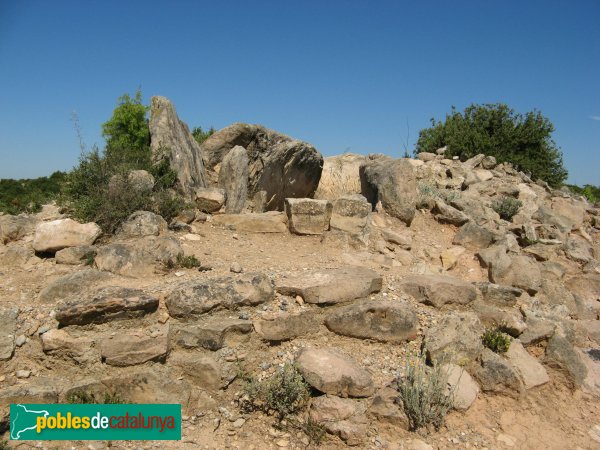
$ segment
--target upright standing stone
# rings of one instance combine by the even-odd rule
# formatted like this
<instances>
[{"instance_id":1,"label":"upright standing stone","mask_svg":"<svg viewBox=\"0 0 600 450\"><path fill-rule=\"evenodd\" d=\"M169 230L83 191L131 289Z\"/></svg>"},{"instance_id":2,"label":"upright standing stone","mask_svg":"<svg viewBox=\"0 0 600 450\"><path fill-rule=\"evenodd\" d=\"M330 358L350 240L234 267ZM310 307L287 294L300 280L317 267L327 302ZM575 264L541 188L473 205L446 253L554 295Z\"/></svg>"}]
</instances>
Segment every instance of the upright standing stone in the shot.
<instances>
[{"instance_id":1,"label":"upright standing stone","mask_svg":"<svg viewBox=\"0 0 600 450\"><path fill-rule=\"evenodd\" d=\"M175 108L166 97L156 96L151 99L151 113L149 125L151 138L151 145L153 161L157 163L167 158L171 167L177 174L178 186L182 193L191 198L194 193L194 188L206 187L206 176L200 147L190 132L188 126L178 118Z\"/></svg>"},{"instance_id":2,"label":"upright standing stone","mask_svg":"<svg viewBox=\"0 0 600 450\"><path fill-rule=\"evenodd\" d=\"M235 146L223 159L219 174L219 186L226 191L226 201L225 212L229 214L237 214L243 211L248 195L248 169L249 159L246 149L240 146Z\"/></svg>"}]
</instances>

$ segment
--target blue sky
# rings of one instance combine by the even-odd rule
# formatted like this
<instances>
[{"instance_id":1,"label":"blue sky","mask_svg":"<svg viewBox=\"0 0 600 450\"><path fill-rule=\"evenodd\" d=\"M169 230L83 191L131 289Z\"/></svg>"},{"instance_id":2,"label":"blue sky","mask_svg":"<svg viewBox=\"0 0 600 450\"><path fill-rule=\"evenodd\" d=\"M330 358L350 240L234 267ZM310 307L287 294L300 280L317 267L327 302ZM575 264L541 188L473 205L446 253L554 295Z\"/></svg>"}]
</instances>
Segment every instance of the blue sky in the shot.
<instances>
[{"instance_id":1,"label":"blue sky","mask_svg":"<svg viewBox=\"0 0 600 450\"><path fill-rule=\"evenodd\" d=\"M261 124L312 143L326 156L349 151L362 153L382 152L401 157L408 137L409 149L413 148L420 129L428 126L430 117L442 119L453 104L460 110L472 103L505 102L521 113L537 108L556 125L555 140L562 149L571 182L600 184L600 1L385 1L324 0L270 1L54 1L0 0L0 178L37 177L75 166L80 151L70 115L77 112L85 143L103 145L99 126L110 117L119 96L141 87L146 103L152 95L167 95L175 104L180 116L188 125L220 128L237 121Z\"/></svg>"}]
</instances>

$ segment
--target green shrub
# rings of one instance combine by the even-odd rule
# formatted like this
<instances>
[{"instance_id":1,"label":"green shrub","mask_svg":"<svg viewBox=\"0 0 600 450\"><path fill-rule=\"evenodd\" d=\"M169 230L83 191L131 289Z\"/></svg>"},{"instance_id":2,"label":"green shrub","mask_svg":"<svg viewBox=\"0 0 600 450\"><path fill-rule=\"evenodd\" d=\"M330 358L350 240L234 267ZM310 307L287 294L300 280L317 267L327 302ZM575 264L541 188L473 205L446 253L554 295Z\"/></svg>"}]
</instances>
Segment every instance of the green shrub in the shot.
<instances>
[{"instance_id":1,"label":"green shrub","mask_svg":"<svg viewBox=\"0 0 600 450\"><path fill-rule=\"evenodd\" d=\"M509 349L511 342L510 336L503 332L502 327L498 327L489 328L483 333L482 338L482 342L484 346L496 353L505 353Z\"/></svg>"},{"instance_id":2,"label":"green shrub","mask_svg":"<svg viewBox=\"0 0 600 450\"><path fill-rule=\"evenodd\" d=\"M287 363L270 378L262 381L260 381L249 377L246 381L243 391L247 400L243 406L247 409L252 410L261 410L268 414L275 414L280 421L304 407L307 403L310 397L310 393L309 388L302 376L294 365Z\"/></svg>"},{"instance_id":3,"label":"green shrub","mask_svg":"<svg viewBox=\"0 0 600 450\"><path fill-rule=\"evenodd\" d=\"M310 415L304 420L294 424L295 428L303 432L308 438L310 443L317 446L321 444L326 434L325 426L315 421Z\"/></svg>"},{"instance_id":4,"label":"green shrub","mask_svg":"<svg viewBox=\"0 0 600 450\"><path fill-rule=\"evenodd\" d=\"M432 126L420 131L415 152L433 152L438 148L447 146L446 157L458 156L464 159L469 158L481 153L495 157L499 163L510 162L518 169L531 174L532 178L544 180L554 187L559 187L569 174L563 165L562 154L551 137L554 130L553 124L537 110L520 115L504 104L491 104L479 105L473 104L460 113L453 107L443 122L431 119Z\"/></svg>"},{"instance_id":5,"label":"green shrub","mask_svg":"<svg viewBox=\"0 0 600 450\"><path fill-rule=\"evenodd\" d=\"M575 185L566 185L569 189L572 192L579 195L583 195L589 202L594 204L600 201L600 186L595 186L587 184L582 187Z\"/></svg>"},{"instance_id":6,"label":"green shrub","mask_svg":"<svg viewBox=\"0 0 600 450\"><path fill-rule=\"evenodd\" d=\"M405 374L397 380L398 390L403 403L404 410L409 420L409 426L412 431L425 427L432 426L437 430L443 425L447 412L453 407L453 392L447 393L447 372L442 369L442 363L438 363L433 367L426 366L426 352L422 351L419 355L408 357L405 364Z\"/></svg>"},{"instance_id":7,"label":"green shrub","mask_svg":"<svg viewBox=\"0 0 600 450\"><path fill-rule=\"evenodd\" d=\"M198 143L199 144L201 144L213 134L214 134L216 130L212 127L207 131L203 131L202 127L194 127L192 131L192 134L195 139Z\"/></svg>"},{"instance_id":8,"label":"green shrub","mask_svg":"<svg viewBox=\"0 0 600 450\"><path fill-rule=\"evenodd\" d=\"M514 216L523 205L521 201L517 199L510 197L502 197L502 198L494 200L492 204L492 209L498 213L502 219L507 221L511 221Z\"/></svg>"}]
</instances>

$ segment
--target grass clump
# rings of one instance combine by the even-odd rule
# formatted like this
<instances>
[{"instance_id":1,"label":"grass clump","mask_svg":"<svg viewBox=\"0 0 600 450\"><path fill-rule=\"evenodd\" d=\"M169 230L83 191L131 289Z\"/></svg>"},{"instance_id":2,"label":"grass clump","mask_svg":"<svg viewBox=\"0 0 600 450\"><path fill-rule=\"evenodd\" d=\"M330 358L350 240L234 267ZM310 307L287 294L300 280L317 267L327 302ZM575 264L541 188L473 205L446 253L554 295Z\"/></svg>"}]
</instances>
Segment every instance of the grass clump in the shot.
<instances>
[{"instance_id":1,"label":"grass clump","mask_svg":"<svg viewBox=\"0 0 600 450\"><path fill-rule=\"evenodd\" d=\"M265 380L260 381L249 376L243 389L245 401L243 407L248 410L260 410L268 414L275 415L280 422L290 415L305 407L310 397L309 387L296 367L289 363L287 363L271 377Z\"/></svg>"},{"instance_id":2,"label":"grass clump","mask_svg":"<svg viewBox=\"0 0 600 450\"><path fill-rule=\"evenodd\" d=\"M173 270L181 268L185 268L189 269L201 267L201 262L193 255L189 255L187 256L182 253L178 253L175 260L169 259L164 265L167 270Z\"/></svg>"},{"instance_id":3,"label":"grass clump","mask_svg":"<svg viewBox=\"0 0 600 450\"><path fill-rule=\"evenodd\" d=\"M507 221L511 221L514 216L523 205L521 201L517 199L510 197L504 197L495 200L492 204L492 209L499 214L501 218Z\"/></svg>"},{"instance_id":4,"label":"grass clump","mask_svg":"<svg viewBox=\"0 0 600 450\"><path fill-rule=\"evenodd\" d=\"M428 367L426 363L426 352L422 350L420 354L407 358L405 366L405 375L397 379L397 388L403 403L404 410L409 420L409 426L411 431L432 426L437 430L443 425L446 415L453 405L453 392L448 393L447 385L448 377L447 372L442 368L442 364L438 363L433 367Z\"/></svg>"},{"instance_id":5,"label":"grass clump","mask_svg":"<svg viewBox=\"0 0 600 450\"><path fill-rule=\"evenodd\" d=\"M482 335L482 341L483 345L491 350L496 353L505 353L509 349L511 342L510 336L503 332L502 327L497 326L492 328L488 328Z\"/></svg>"}]
</instances>

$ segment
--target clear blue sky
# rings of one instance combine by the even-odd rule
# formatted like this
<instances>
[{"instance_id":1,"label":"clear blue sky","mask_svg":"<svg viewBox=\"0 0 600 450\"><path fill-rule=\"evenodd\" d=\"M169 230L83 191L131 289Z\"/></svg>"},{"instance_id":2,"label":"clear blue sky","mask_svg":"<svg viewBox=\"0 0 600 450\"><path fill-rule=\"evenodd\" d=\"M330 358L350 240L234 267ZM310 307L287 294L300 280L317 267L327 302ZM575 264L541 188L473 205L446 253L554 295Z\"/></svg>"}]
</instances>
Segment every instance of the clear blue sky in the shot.
<instances>
[{"instance_id":1,"label":"clear blue sky","mask_svg":"<svg viewBox=\"0 0 600 450\"><path fill-rule=\"evenodd\" d=\"M556 125L555 140L562 149L571 182L600 185L600 0L550 1L382 1L325 0L221 1L57 1L0 0L0 178L37 177L75 166L80 150L70 117L76 110L87 146L103 144L99 126L110 117L118 97L141 86L146 103L152 95L167 95L175 104L180 116L188 125L220 128L237 121L259 123L314 144L325 156L345 152L382 152L401 157L409 123L409 149L413 148L420 129L429 125L430 117L443 118L453 104L461 110L471 103L505 102L521 113L537 108Z\"/></svg>"}]
</instances>

